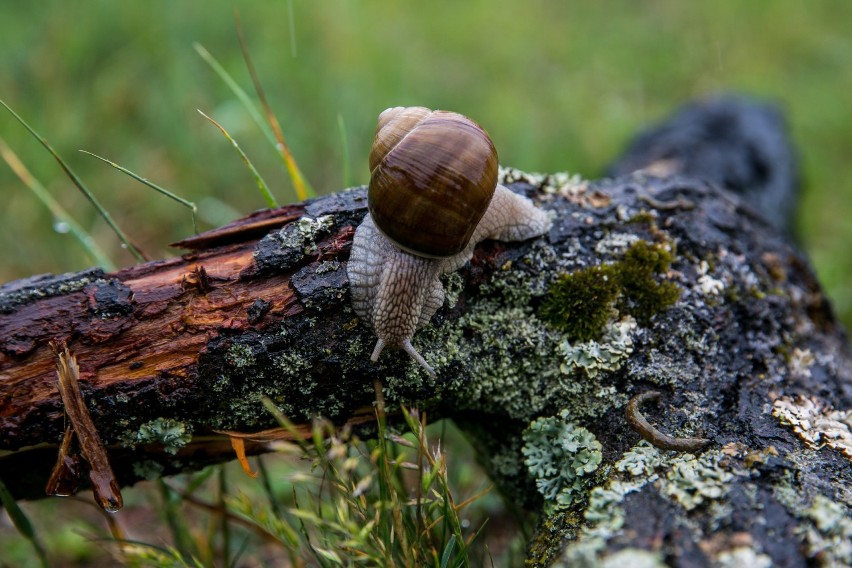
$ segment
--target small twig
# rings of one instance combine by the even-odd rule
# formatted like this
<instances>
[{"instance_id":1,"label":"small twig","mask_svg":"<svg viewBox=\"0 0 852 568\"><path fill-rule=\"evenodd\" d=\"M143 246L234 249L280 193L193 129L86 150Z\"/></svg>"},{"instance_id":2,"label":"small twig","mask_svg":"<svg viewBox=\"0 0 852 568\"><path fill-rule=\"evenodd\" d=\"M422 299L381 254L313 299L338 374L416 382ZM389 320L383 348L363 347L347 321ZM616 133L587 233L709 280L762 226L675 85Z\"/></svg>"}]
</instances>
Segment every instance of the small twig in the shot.
<instances>
[{"instance_id":1,"label":"small twig","mask_svg":"<svg viewBox=\"0 0 852 568\"><path fill-rule=\"evenodd\" d=\"M663 433L648 422L639 409L639 405L645 401L658 400L662 394L656 391L651 391L635 395L628 403L625 410L625 416L630 426L646 440L655 446L662 449L683 452L694 452L700 450L711 442L708 438L681 438L673 437Z\"/></svg>"},{"instance_id":2,"label":"small twig","mask_svg":"<svg viewBox=\"0 0 852 568\"><path fill-rule=\"evenodd\" d=\"M79 384L79 368L75 357L64 343L51 342L51 346L57 355L57 383L62 401L81 448L81 453L89 464L89 478L92 484L95 498L104 510L114 512L122 507L123 501L118 483L109 463L105 447L98 433L84 400Z\"/></svg>"}]
</instances>

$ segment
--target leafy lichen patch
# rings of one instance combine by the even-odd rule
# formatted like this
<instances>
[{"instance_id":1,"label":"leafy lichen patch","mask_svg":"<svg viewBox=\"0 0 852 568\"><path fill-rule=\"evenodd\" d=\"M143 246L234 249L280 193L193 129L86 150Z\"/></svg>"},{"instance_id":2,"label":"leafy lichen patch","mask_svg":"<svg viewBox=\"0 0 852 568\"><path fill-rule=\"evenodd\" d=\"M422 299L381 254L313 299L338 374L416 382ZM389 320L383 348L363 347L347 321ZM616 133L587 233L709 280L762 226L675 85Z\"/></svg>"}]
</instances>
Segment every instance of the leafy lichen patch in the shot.
<instances>
[{"instance_id":1,"label":"leafy lichen patch","mask_svg":"<svg viewBox=\"0 0 852 568\"><path fill-rule=\"evenodd\" d=\"M140 425L135 435L129 439L126 439L124 445L133 447L138 444L161 444L165 451L173 455L191 441L192 426L184 422L168 418L159 418Z\"/></svg>"},{"instance_id":2,"label":"leafy lichen patch","mask_svg":"<svg viewBox=\"0 0 852 568\"><path fill-rule=\"evenodd\" d=\"M846 410L837 410L813 396L798 395L794 398L789 396L782 396L774 401L772 414L784 425L791 426L796 434L810 448L818 449L826 446L839 451L848 458L852 458L852 411Z\"/></svg>"},{"instance_id":3,"label":"leafy lichen patch","mask_svg":"<svg viewBox=\"0 0 852 568\"><path fill-rule=\"evenodd\" d=\"M540 418L532 422L522 435L524 442L522 450L525 457L525 465L535 481L537 489L545 499L546 508L556 509L568 507L589 483L588 475L596 470L602 460L601 445L591 432L572 421L564 410L557 416Z\"/></svg>"},{"instance_id":4,"label":"leafy lichen patch","mask_svg":"<svg viewBox=\"0 0 852 568\"><path fill-rule=\"evenodd\" d=\"M663 493L678 502L687 510L692 510L704 502L719 499L726 495L734 475L719 464L723 455L718 449L703 453L697 457L690 454L680 455L674 458L662 484Z\"/></svg>"},{"instance_id":5,"label":"leafy lichen patch","mask_svg":"<svg viewBox=\"0 0 852 568\"><path fill-rule=\"evenodd\" d=\"M852 566L852 518L847 508L821 495L817 495L807 512L807 516L813 524L803 529L804 536L811 558L821 558L824 566Z\"/></svg>"},{"instance_id":6,"label":"leafy lichen patch","mask_svg":"<svg viewBox=\"0 0 852 568\"><path fill-rule=\"evenodd\" d=\"M579 368L591 379L595 379L599 373L619 370L633 351L632 333L636 327L636 323L629 315L621 320L607 327L603 338L599 341L592 340L572 343L566 338L560 345L560 351L565 361L560 366L560 370L565 374L574 374Z\"/></svg>"}]
</instances>

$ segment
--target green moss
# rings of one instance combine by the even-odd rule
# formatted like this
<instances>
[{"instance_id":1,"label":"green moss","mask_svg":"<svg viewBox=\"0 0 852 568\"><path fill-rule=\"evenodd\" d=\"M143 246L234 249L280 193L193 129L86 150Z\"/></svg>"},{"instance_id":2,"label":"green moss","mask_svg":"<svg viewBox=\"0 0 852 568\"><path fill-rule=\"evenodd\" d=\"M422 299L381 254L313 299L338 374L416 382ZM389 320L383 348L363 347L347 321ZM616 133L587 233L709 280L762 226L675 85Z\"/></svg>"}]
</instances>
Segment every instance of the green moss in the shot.
<instances>
[{"instance_id":1,"label":"green moss","mask_svg":"<svg viewBox=\"0 0 852 568\"><path fill-rule=\"evenodd\" d=\"M552 285L546 298L539 311L540 316L573 339L583 341L599 339L607 322L611 317L613 305L619 293L619 287L613 265L598 265L569 273L560 275Z\"/></svg>"},{"instance_id":2,"label":"green moss","mask_svg":"<svg viewBox=\"0 0 852 568\"><path fill-rule=\"evenodd\" d=\"M662 274L667 271L672 261L672 254L661 245L638 241L629 248L622 262L617 263L618 279L622 293L617 303L620 312L632 315L640 325L647 326L653 316L671 306L679 297L679 290L673 282L666 281L658 283L654 278L654 274Z\"/></svg>"},{"instance_id":3,"label":"green moss","mask_svg":"<svg viewBox=\"0 0 852 568\"><path fill-rule=\"evenodd\" d=\"M622 315L632 315L642 326L647 326L654 315L668 308L679 298L679 288L670 281L657 282L655 275L665 273L672 261L672 254L662 245L639 240L632 244L621 260L608 264L603 264L560 275L551 285L539 311L541 318L566 334L570 339L583 342L600 339L615 310Z\"/></svg>"}]
</instances>

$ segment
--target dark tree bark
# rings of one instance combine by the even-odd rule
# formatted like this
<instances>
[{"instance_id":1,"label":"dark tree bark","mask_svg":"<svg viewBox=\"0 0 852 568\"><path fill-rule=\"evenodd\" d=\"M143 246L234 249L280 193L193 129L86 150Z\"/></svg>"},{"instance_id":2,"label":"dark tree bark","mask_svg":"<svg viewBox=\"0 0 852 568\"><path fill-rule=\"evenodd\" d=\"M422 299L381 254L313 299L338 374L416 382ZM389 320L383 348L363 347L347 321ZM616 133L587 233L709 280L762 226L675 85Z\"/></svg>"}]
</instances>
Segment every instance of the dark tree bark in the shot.
<instances>
[{"instance_id":1,"label":"dark tree bark","mask_svg":"<svg viewBox=\"0 0 852 568\"><path fill-rule=\"evenodd\" d=\"M121 484L233 457L224 430L251 432L275 426L260 400L266 396L294 421L306 423L316 414L369 427L376 379L382 383L387 404L414 403L457 421L471 436L487 469L504 494L543 515L528 552L531 565L714 565L795 566L852 563L852 484L852 361L845 337L804 256L741 198L698 177L656 177L643 173L592 183L565 176L534 176L508 171L503 180L557 215L549 235L526 243L483 243L470 264L446 279L447 300L430 325L415 334L415 345L438 372L433 380L402 352L387 352L376 365L368 359L375 338L351 311L345 267L353 232L365 211L363 188L256 215L181 243L189 254L108 274L95 270L12 282L0 289L0 476L18 497L40 497L64 430L64 412L56 387L56 359L48 341L65 341L78 360L84 397ZM582 301L566 287L553 286L563 274L592 275L604 263L621 286L609 304L609 317L595 341L579 338L572 329L576 305L562 328L544 320L556 301ZM707 437L709 445L690 454L653 448L632 429L623 413L629 398L650 390L661 391L660 403L640 406L652 424L670 435ZM676 301L668 303L660 292L675 289ZM264 443L254 441L248 450L263 451Z\"/></svg>"}]
</instances>

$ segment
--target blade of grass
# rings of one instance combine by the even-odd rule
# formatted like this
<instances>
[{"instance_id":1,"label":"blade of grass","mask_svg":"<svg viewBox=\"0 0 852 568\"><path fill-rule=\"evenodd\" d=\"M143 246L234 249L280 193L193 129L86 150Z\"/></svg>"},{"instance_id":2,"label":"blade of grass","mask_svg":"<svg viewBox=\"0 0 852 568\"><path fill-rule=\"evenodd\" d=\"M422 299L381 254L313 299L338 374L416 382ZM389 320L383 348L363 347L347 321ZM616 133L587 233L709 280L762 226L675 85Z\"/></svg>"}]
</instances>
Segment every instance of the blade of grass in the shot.
<instances>
[{"instance_id":1,"label":"blade of grass","mask_svg":"<svg viewBox=\"0 0 852 568\"><path fill-rule=\"evenodd\" d=\"M440 567L443 568L447 568L454 548L456 543L456 538L454 534L450 539L445 547L444 551L442 555Z\"/></svg>"},{"instance_id":2,"label":"blade of grass","mask_svg":"<svg viewBox=\"0 0 852 568\"><path fill-rule=\"evenodd\" d=\"M218 505L223 512L220 516L221 550L221 554L224 561L228 563L231 556L230 543L231 536L230 527L227 515L223 513L226 509L225 499L228 493L228 487L225 466L220 464L219 468L218 501ZM213 551L213 544L211 540L211 554Z\"/></svg>"},{"instance_id":3,"label":"blade of grass","mask_svg":"<svg viewBox=\"0 0 852 568\"><path fill-rule=\"evenodd\" d=\"M197 235L198 231L196 220L197 208L195 203L180 197L162 187L107 159L91 152L83 150L78 151L96 158L108 164L114 168L126 174L134 179L173 200L190 209L193 226L193 230Z\"/></svg>"},{"instance_id":4,"label":"blade of grass","mask_svg":"<svg viewBox=\"0 0 852 568\"><path fill-rule=\"evenodd\" d=\"M57 224L62 223L77 240L96 264L107 271L114 271L116 267L90 234L83 229L53 197L40 182L36 179L2 138L0 138L0 154L15 174L30 190L36 197L52 214Z\"/></svg>"},{"instance_id":5,"label":"blade of grass","mask_svg":"<svg viewBox=\"0 0 852 568\"><path fill-rule=\"evenodd\" d=\"M249 114L274 148L277 144L273 132L264 120L259 112L246 93L236 82L212 54L199 43L194 43L193 47L199 55L213 70L229 88L246 109Z\"/></svg>"},{"instance_id":6,"label":"blade of grass","mask_svg":"<svg viewBox=\"0 0 852 568\"><path fill-rule=\"evenodd\" d=\"M45 552L41 544L31 523L25 513L20 508L4 483L0 479L0 502L6 510L13 524L22 536L28 540L34 548L42 566L46 568L50 566Z\"/></svg>"},{"instance_id":7,"label":"blade of grass","mask_svg":"<svg viewBox=\"0 0 852 568\"><path fill-rule=\"evenodd\" d=\"M344 119L342 114L338 113L337 117L339 136L340 134L342 157L342 177L343 187L350 187L352 183L351 181L350 164L349 152L347 138L347 134Z\"/></svg>"},{"instance_id":8,"label":"blade of grass","mask_svg":"<svg viewBox=\"0 0 852 568\"><path fill-rule=\"evenodd\" d=\"M42 137L21 117L1 99L0 103L27 129L56 160L65 173L90 202L138 262L142 262L146 261L145 256L141 253L137 247L133 245L125 234L113 220L107 211L97 200L70 167L59 155L47 141Z\"/></svg>"},{"instance_id":9,"label":"blade of grass","mask_svg":"<svg viewBox=\"0 0 852 568\"><path fill-rule=\"evenodd\" d=\"M163 514L169 527L176 550L184 562L188 563L190 559L198 558L200 555L195 542L185 521L185 516L180 512L181 498L179 493L175 491L161 479L157 479L157 484L163 504Z\"/></svg>"},{"instance_id":10,"label":"blade of grass","mask_svg":"<svg viewBox=\"0 0 852 568\"><path fill-rule=\"evenodd\" d=\"M285 140L280 124L271 109L254 68L249 52L246 45L238 12L235 10L235 23L241 48L247 68L251 77L257 94L266 115L267 120L276 138L278 149L290 176L298 197L303 200L316 195L314 191L302 174Z\"/></svg>"},{"instance_id":11,"label":"blade of grass","mask_svg":"<svg viewBox=\"0 0 852 568\"><path fill-rule=\"evenodd\" d=\"M273 208L278 207L278 203L270 191L264 180L249 159L236 142L229 134L223 126L200 110L198 111L201 115L218 128L239 154L243 161L254 177L257 185L267 203L268 207Z\"/></svg>"}]
</instances>

